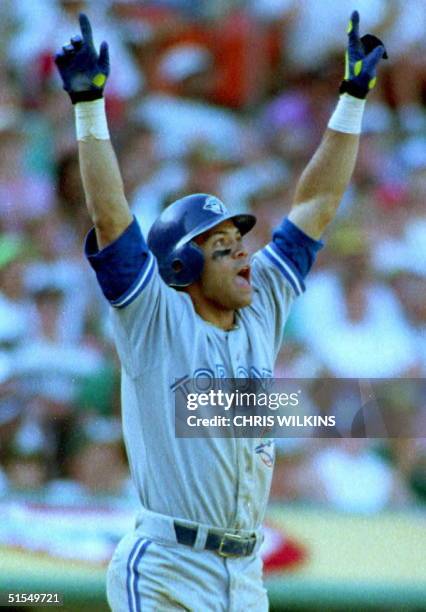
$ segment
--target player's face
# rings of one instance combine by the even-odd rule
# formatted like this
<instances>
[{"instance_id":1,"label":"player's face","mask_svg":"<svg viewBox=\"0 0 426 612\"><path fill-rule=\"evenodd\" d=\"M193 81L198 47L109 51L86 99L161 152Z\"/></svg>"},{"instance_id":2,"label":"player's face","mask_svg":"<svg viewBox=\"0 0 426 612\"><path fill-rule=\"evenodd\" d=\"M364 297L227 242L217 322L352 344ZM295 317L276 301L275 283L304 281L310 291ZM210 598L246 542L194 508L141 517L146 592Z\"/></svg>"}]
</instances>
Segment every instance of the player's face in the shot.
<instances>
[{"instance_id":1,"label":"player's face","mask_svg":"<svg viewBox=\"0 0 426 612\"><path fill-rule=\"evenodd\" d=\"M225 221L197 239L197 242L204 252L205 262L200 281L202 292L204 297L221 309L234 310L249 305L252 299L252 291L250 273L249 256L244 246L241 234L232 221Z\"/></svg>"}]
</instances>

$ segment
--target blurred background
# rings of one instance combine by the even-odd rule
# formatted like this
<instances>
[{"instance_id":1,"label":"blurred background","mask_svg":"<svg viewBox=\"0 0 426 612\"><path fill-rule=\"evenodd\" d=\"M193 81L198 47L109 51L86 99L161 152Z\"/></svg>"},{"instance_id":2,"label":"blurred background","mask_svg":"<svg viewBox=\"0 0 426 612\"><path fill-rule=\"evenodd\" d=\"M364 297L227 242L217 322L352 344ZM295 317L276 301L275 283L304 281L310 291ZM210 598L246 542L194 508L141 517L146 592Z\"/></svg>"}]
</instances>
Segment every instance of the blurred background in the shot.
<instances>
[{"instance_id":1,"label":"blurred background","mask_svg":"<svg viewBox=\"0 0 426 612\"><path fill-rule=\"evenodd\" d=\"M273 229L290 209L296 181L319 142L334 107L342 74L346 23L353 8L361 12L361 32L372 31L386 42L390 59L381 64L377 87L369 96L356 172L307 285L308 291L293 308L274 376L279 377L423 378L426 374L426 73L425 50L426 3L422 0L95 0L2 0L0 7L0 518L0 590L51 587L67 593L70 609L104 609L104 566L120 534L131 526L136 497L129 477L120 429L119 370L108 322L108 310L81 250L90 225L80 181L72 109L56 73L51 55L78 32L77 14L84 10L92 21L96 43L109 41L112 67L106 93L111 136L118 155L128 199L145 233L164 206L185 193L210 192L220 196L232 210L253 212L259 219L247 245L253 252L269 241ZM426 608L426 471L425 440L297 440L280 440L270 508L269 584L273 609L330 609L334 606L386 609Z\"/></svg>"}]
</instances>

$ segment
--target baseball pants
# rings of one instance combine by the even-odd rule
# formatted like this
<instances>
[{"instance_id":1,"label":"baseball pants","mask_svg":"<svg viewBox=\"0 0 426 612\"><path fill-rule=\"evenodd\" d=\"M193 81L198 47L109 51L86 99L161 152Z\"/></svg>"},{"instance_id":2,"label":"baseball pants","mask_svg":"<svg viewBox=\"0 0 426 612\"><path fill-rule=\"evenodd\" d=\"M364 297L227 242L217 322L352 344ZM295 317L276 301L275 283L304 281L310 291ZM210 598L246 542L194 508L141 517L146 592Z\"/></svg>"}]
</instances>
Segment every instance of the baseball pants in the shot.
<instances>
[{"instance_id":1,"label":"baseball pants","mask_svg":"<svg viewBox=\"0 0 426 612\"><path fill-rule=\"evenodd\" d=\"M156 535L142 523L135 531L125 536L118 545L110 563L107 576L107 592L108 602L113 612L165 612L182 610L194 612L267 612L269 608L266 591L262 582L262 561L258 553L245 557L222 557L213 551L201 550L177 543L170 529L166 537L163 529ZM152 519L155 514L149 513Z\"/></svg>"}]
</instances>

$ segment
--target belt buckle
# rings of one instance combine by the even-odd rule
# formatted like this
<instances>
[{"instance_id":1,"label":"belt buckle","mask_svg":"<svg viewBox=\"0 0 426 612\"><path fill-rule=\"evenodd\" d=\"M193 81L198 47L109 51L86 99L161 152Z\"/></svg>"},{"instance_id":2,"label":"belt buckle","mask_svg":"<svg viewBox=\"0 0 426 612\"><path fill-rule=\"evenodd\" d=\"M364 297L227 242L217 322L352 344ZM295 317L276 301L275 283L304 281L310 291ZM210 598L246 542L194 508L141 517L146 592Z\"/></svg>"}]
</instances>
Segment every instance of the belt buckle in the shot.
<instances>
[{"instance_id":1,"label":"belt buckle","mask_svg":"<svg viewBox=\"0 0 426 612\"><path fill-rule=\"evenodd\" d=\"M248 541L251 540L256 539L256 536L254 535L247 538L237 534L225 533L222 538L217 552L220 556L225 557L237 557L242 556L242 553L230 553L223 550L223 548L226 544L226 540L230 540L234 542L246 542L248 545Z\"/></svg>"}]
</instances>

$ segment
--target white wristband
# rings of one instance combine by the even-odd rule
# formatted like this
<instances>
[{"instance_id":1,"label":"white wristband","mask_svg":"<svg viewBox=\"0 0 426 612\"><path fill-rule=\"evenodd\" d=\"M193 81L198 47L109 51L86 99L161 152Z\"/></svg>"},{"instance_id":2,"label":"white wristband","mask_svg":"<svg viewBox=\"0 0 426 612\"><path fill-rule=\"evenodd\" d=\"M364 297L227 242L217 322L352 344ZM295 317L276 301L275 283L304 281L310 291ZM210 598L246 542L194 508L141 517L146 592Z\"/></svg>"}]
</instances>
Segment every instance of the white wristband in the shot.
<instances>
[{"instance_id":1,"label":"white wristband","mask_svg":"<svg viewBox=\"0 0 426 612\"><path fill-rule=\"evenodd\" d=\"M339 97L339 101L328 123L328 128L341 132L352 134L360 134L361 132L362 119L364 111L366 100L356 98L345 93Z\"/></svg>"},{"instance_id":2,"label":"white wristband","mask_svg":"<svg viewBox=\"0 0 426 612\"><path fill-rule=\"evenodd\" d=\"M108 127L105 109L105 102L104 97L93 101L85 102L80 102L75 105L75 120L77 140L82 141L92 138L102 140L109 140L110 137Z\"/></svg>"}]
</instances>

